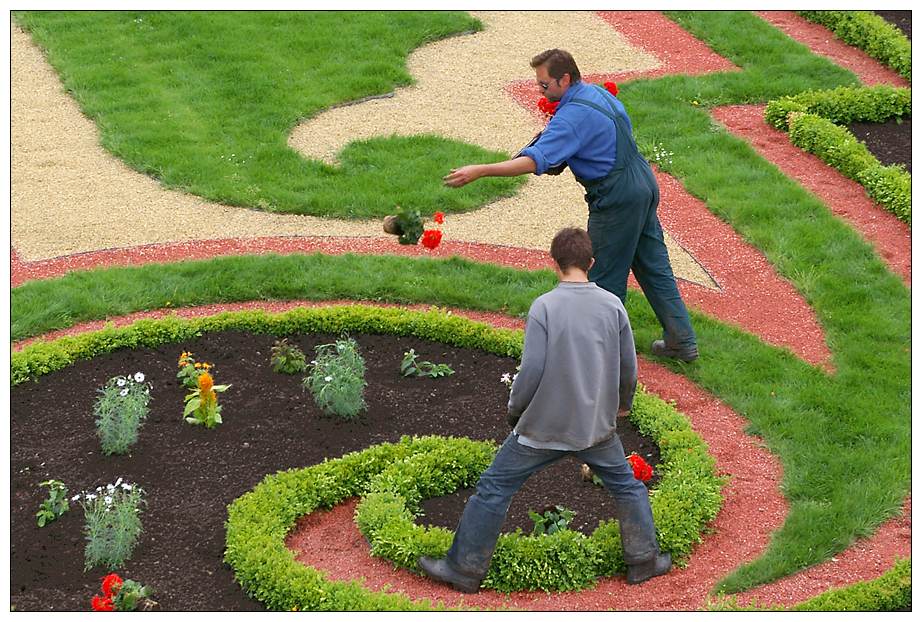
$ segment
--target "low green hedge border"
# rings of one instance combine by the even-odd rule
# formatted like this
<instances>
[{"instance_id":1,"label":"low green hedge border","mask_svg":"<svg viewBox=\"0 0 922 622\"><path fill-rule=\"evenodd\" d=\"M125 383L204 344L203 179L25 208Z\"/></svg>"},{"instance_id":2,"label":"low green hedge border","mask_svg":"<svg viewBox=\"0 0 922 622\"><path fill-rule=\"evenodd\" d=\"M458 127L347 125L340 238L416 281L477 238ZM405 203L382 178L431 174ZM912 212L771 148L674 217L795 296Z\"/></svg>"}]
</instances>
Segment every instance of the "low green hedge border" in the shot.
<instances>
[{"instance_id":1,"label":"low green hedge border","mask_svg":"<svg viewBox=\"0 0 922 622\"><path fill-rule=\"evenodd\" d=\"M359 504L355 519L359 529L370 543L372 554L418 572L418 556L444 557L451 544L454 532L440 527L423 527L413 522L421 499L448 494L460 487L472 486L490 463L492 452L482 451L463 456L447 447L443 450L411 456L388 467L372 479L369 492ZM722 503L721 488L725 480L716 475L714 460L707 452L706 446L687 421L674 407L640 389L637 394L630 416L643 434L652 436L660 445L663 459L659 466L662 476L658 486L650 496L661 549L673 554L681 564L695 543L701 542L701 532L716 515ZM594 585L597 578L625 571L617 520L603 521L589 537L575 531L565 530L538 537L526 536L520 531L500 535L488 573L481 586L504 592L544 590L548 592L584 589Z\"/></svg>"},{"instance_id":2,"label":"low green hedge border","mask_svg":"<svg viewBox=\"0 0 922 622\"><path fill-rule=\"evenodd\" d=\"M843 41L860 48L876 59L891 67L907 80L911 82L911 42L899 29L871 11L798 11L799 15L810 21L821 24L830 30Z\"/></svg>"},{"instance_id":3,"label":"low green hedge border","mask_svg":"<svg viewBox=\"0 0 922 622\"><path fill-rule=\"evenodd\" d=\"M906 223L911 224L911 175L900 165L885 166L846 128L841 125L857 121L881 121L911 113L911 89L882 86L872 87L842 87L826 91L811 91L792 97L785 97L769 102L764 113L765 121L779 129L788 131L792 143L802 149L819 157L828 164L862 185L872 199Z\"/></svg>"},{"instance_id":4,"label":"low green hedge border","mask_svg":"<svg viewBox=\"0 0 922 622\"><path fill-rule=\"evenodd\" d=\"M294 333L324 333L339 334L345 331L374 334L381 333L416 337L457 346L482 350L503 356L520 357L522 348L522 331L496 328L434 308L426 313L396 308L383 308L364 305L351 305L338 307L298 308L279 314L270 314L262 310L227 312L204 318L182 318L174 316L154 320L144 319L123 327L108 325L101 330L31 344L11 355L11 386L62 369L78 361L125 348L149 347L196 338L207 332L238 330L282 336Z\"/></svg>"},{"instance_id":5,"label":"low green hedge border","mask_svg":"<svg viewBox=\"0 0 922 622\"><path fill-rule=\"evenodd\" d=\"M788 608L781 606L771 607L741 606L738 601L738 597L731 597L709 604L708 611L827 611L899 611L911 608L911 558L899 558L894 564L892 568L876 579L852 584L842 588L833 589Z\"/></svg>"},{"instance_id":6,"label":"low green hedge border","mask_svg":"<svg viewBox=\"0 0 922 622\"><path fill-rule=\"evenodd\" d=\"M825 118L838 125L845 125L856 122L883 122L889 119L903 117L912 113L911 89L884 85L874 86L843 86L832 89L806 91L793 96L785 96L768 102L764 115L766 122L777 129L788 131L788 117L791 112L800 112L809 113Z\"/></svg>"}]
</instances>

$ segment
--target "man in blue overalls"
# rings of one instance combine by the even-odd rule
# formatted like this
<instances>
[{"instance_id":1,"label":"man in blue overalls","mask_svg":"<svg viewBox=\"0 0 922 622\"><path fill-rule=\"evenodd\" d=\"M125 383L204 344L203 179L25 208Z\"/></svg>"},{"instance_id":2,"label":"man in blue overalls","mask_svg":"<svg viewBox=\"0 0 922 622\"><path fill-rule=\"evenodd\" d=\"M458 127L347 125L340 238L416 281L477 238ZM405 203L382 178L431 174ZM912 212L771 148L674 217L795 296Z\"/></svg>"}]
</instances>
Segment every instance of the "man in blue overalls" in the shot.
<instances>
[{"instance_id":1,"label":"man in blue overalls","mask_svg":"<svg viewBox=\"0 0 922 622\"><path fill-rule=\"evenodd\" d=\"M453 170L443 180L448 187L459 187L485 176L514 176L528 173L545 174L566 163L586 192L585 197L589 207L588 232L592 241L595 262L588 278L625 301L628 274L631 269L663 328L663 339L654 341L651 350L654 355L692 361L698 357L696 337L686 308L677 288L656 210L659 202L659 188L650 166L637 149L630 121L621 102L603 88L583 83L573 57L564 50L552 49L535 56L530 63L535 70L537 82L549 101L559 103L556 112L539 138L513 159L493 164L469 165Z\"/></svg>"}]
</instances>

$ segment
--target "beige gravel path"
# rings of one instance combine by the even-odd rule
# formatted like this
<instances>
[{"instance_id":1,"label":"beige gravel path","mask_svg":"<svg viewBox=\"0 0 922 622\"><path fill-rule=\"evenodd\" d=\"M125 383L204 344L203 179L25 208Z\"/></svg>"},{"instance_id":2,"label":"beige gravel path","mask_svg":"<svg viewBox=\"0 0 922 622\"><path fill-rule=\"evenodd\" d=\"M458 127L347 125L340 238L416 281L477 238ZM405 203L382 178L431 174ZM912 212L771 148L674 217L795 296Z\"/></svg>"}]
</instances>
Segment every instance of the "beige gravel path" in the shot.
<instances>
[{"instance_id":1,"label":"beige gravel path","mask_svg":"<svg viewBox=\"0 0 922 622\"><path fill-rule=\"evenodd\" d=\"M381 236L380 220L348 221L307 216L281 215L222 205L160 186L157 181L132 170L100 146L97 128L81 112L29 36L14 24L11 29L11 242L23 260L30 261L95 250L161 242L282 235ZM657 68L659 61L631 45L591 12L483 12L474 14L484 22L484 32L444 40L419 48L408 58L408 67L418 84L397 90L394 97L331 109L296 127L288 142L307 157L335 161L336 154L348 141L377 135L435 133L511 153L540 128L540 123L502 92L502 86L514 80L534 79L527 60L546 45L571 49L585 74ZM496 202L470 214L451 215L442 229L450 239L545 249L554 232L563 226L585 226L586 210L580 187L568 171L558 178L531 176L517 196ZM697 263L667 235L667 243L677 276L712 287L714 283ZM559 35L552 42L547 33Z\"/></svg>"}]
</instances>

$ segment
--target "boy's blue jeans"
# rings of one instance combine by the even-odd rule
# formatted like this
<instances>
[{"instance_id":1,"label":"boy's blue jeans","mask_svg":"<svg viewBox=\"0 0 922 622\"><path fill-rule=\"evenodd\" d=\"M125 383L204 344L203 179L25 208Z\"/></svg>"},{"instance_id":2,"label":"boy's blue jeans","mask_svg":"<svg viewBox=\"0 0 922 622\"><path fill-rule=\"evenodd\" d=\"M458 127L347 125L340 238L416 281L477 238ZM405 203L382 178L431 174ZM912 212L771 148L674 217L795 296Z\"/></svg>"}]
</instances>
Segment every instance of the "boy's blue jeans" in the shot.
<instances>
[{"instance_id":1,"label":"boy's blue jeans","mask_svg":"<svg viewBox=\"0 0 922 622\"><path fill-rule=\"evenodd\" d=\"M486 575L500 531L513 496L531 475L563 457L571 454L588 464L602 480L606 488L615 497L625 562L632 565L648 561L660 554L647 490L644 484L635 478L631 467L626 460L620 439L617 435L592 447L578 451L568 451L530 448L519 443L516 434L512 432L506 439L489 467L482 475L473 494L468 500L460 519L452 545L447 555L447 562L457 570L469 576L481 578Z\"/></svg>"}]
</instances>

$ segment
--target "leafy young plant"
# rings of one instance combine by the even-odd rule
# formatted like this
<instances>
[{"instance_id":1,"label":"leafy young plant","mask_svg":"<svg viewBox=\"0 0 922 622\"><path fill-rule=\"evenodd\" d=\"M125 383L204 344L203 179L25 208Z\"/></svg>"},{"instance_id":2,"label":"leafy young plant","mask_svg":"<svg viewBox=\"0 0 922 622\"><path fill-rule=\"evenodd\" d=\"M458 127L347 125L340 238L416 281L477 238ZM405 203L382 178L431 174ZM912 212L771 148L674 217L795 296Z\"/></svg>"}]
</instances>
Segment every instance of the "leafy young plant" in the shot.
<instances>
[{"instance_id":1,"label":"leafy young plant","mask_svg":"<svg viewBox=\"0 0 922 622\"><path fill-rule=\"evenodd\" d=\"M559 505L556 505L545 509L541 514L531 510L527 513L534 523L533 535L551 535L559 531L567 529L569 524L572 520L576 513Z\"/></svg>"},{"instance_id":2,"label":"leafy young plant","mask_svg":"<svg viewBox=\"0 0 922 622\"><path fill-rule=\"evenodd\" d=\"M409 351L404 353L404 357L401 364L401 374L406 377L412 376L437 378L454 374L454 370L448 365L443 363L435 364L428 361L418 361L418 356L412 347Z\"/></svg>"},{"instance_id":3,"label":"leafy young plant","mask_svg":"<svg viewBox=\"0 0 922 622\"><path fill-rule=\"evenodd\" d=\"M98 437L101 443L102 451L105 455L124 454L137 440L139 427L149 412L150 390L152 385L144 382L144 373L138 372L133 375L112 377L100 391L101 395L93 407Z\"/></svg>"},{"instance_id":4,"label":"leafy young plant","mask_svg":"<svg viewBox=\"0 0 922 622\"><path fill-rule=\"evenodd\" d=\"M195 425L203 425L210 430L222 422L221 407L217 402L217 393L226 391L231 385L215 385L211 374L206 371L198 376L197 387L184 397L186 404L183 415L186 422Z\"/></svg>"},{"instance_id":5,"label":"leafy young plant","mask_svg":"<svg viewBox=\"0 0 922 622\"><path fill-rule=\"evenodd\" d=\"M124 564L129 559L141 533L140 506L144 502L142 496L144 492L139 486L123 482L121 477L113 484L97 487L95 492L83 493L74 496L71 500L80 503L84 510L85 518L85 570L101 564L112 570Z\"/></svg>"},{"instance_id":6,"label":"leafy young plant","mask_svg":"<svg viewBox=\"0 0 922 622\"><path fill-rule=\"evenodd\" d=\"M202 373L209 372L214 366L206 362L199 362L194 359L193 353L184 351L180 355L178 363L179 369L177 376L185 387L193 390L197 388L198 382L198 378Z\"/></svg>"},{"instance_id":7,"label":"leafy young plant","mask_svg":"<svg viewBox=\"0 0 922 622\"><path fill-rule=\"evenodd\" d=\"M123 579L114 572L105 576L102 581L102 587L103 595L94 595L91 601L93 611L135 611L141 604L146 611L157 605L156 601L149 599L154 590L130 579Z\"/></svg>"},{"instance_id":8,"label":"leafy young plant","mask_svg":"<svg viewBox=\"0 0 922 622\"><path fill-rule=\"evenodd\" d=\"M311 373L303 380L303 386L311 392L317 405L324 413L347 419L356 418L366 407L364 399L364 389L367 384L365 380L365 362L359 351L357 342L351 338L344 338L332 343L316 346L317 358L311 362Z\"/></svg>"},{"instance_id":9,"label":"leafy young plant","mask_svg":"<svg viewBox=\"0 0 922 622\"><path fill-rule=\"evenodd\" d=\"M271 350L271 362L274 371L288 374L292 374L304 372L307 368L306 358L303 352L295 345L288 343L287 338L276 341Z\"/></svg>"},{"instance_id":10,"label":"leafy young plant","mask_svg":"<svg viewBox=\"0 0 922 622\"><path fill-rule=\"evenodd\" d=\"M36 514L38 527L44 527L46 524L55 520L69 510L69 503L67 499L67 489L64 483L58 480L51 479L40 483L39 486L48 488L49 496L41 504L39 510Z\"/></svg>"}]
</instances>

